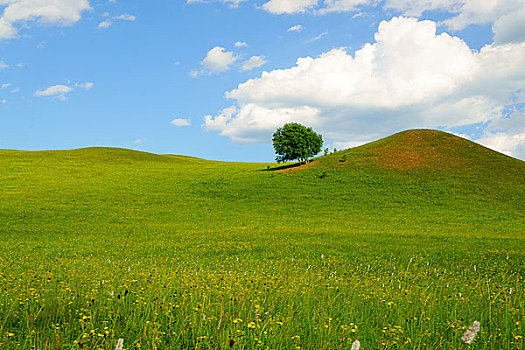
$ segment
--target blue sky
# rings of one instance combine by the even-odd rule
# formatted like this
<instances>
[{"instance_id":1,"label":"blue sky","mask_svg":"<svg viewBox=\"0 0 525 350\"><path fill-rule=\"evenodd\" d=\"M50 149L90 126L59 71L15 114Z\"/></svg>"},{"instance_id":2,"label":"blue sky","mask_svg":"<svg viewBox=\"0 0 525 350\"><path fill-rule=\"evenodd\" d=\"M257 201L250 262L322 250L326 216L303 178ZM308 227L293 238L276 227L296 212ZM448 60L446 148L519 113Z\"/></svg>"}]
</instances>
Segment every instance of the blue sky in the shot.
<instances>
[{"instance_id":1,"label":"blue sky","mask_svg":"<svg viewBox=\"0 0 525 350\"><path fill-rule=\"evenodd\" d=\"M455 133L520 159L525 159L525 3L521 0L385 0L229 0L189 1L25 0L0 0L0 148L29 150L68 149L92 146L111 146L229 161L274 161L271 136L277 127L287 122L296 121L312 127L324 136L325 146L343 148L354 146L410 128L433 128Z\"/></svg>"}]
</instances>

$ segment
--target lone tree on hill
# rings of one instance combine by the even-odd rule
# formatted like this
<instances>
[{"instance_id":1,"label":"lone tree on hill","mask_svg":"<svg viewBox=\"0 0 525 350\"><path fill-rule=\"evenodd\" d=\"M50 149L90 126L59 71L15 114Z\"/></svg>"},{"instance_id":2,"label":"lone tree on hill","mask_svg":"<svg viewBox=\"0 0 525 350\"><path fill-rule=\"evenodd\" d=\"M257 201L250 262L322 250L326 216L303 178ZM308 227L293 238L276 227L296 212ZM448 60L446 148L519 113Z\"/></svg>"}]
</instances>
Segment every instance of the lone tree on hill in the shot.
<instances>
[{"instance_id":1,"label":"lone tree on hill","mask_svg":"<svg viewBox=\"0 0 525 350\"><path fill-rule=\"evenodd\" d=\"M276 160L278 163L296 159L302 162L307 162L310 157L312 157L320 152L323 144L322 136L316 133L309 126L308 128L298 123L287 123L282 127L277 129L273 136L273 143L276 155L277 153Z\"/></svg>"}]
</instances>

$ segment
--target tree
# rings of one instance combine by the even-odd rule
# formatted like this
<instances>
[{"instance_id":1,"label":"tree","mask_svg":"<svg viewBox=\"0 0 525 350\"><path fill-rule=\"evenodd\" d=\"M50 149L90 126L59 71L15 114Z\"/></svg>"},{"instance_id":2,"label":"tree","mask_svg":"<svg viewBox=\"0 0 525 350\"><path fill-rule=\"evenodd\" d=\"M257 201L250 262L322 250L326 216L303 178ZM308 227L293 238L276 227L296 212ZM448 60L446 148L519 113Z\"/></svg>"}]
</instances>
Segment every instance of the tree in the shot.
<instances>
[{"instance_id":1,"label":"tree","mask_svg":"<svg viewBox=\"0 0 525 350\"><path fill-rule=\"evenodd\" d=\"M320 152L323 144L322 136L316 133L309 126L308 128L298 123L287 123L282 127L277 129L273 136L273 143L276 155L277 153L276 160L278 163L296 159L302 162L307 162L310 157L312 157Z\"/></svg>"}]
</instances>

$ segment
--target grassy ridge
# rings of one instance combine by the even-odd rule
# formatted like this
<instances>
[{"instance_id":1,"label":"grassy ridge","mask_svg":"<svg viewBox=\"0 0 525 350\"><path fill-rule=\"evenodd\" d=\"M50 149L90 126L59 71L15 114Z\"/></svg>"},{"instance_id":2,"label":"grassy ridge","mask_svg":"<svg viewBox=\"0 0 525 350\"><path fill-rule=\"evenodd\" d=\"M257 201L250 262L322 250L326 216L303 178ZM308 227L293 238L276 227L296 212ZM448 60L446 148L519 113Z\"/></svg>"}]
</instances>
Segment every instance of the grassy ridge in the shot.
<instances>
[{"instance_id":1,"label":"grassy ridge","mask_svg":"<svg viewBox=\"0 0 525 350\"><path fill-rule=\"evenodd\" d=\"M448 134L414 129L359 147L322 157L305 166L278 169L277 165L215 162L193 158L105 148L38 152L0 151L0 276L0 343L2 348L93 348L112 349L118 337L126 338L125 348L231 348L289 349L298 347L313 349L347 348L358 336L365 349L396 348L459 348L461 334L474 319L482 322L482 332L472 347L480 349L514 349L523 346L523 300L525 163Z\"/></svg>"}]
</instances>

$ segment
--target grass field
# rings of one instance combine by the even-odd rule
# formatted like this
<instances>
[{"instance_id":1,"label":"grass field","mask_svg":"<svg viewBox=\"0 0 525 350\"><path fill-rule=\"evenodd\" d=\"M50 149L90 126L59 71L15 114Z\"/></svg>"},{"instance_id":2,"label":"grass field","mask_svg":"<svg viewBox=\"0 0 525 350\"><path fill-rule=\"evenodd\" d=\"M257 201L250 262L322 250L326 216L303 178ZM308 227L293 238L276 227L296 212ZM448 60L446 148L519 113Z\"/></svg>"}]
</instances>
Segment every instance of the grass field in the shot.
<instances>
[{"instance_id":1,"label":"grass field","mask_svg":"<svg viewBox=\"0 0 525 350\"><path fill-rule=\"evenodd\" d=\"M276 164L225 163L180 156L158 155L121 149L99 148L46 152L0 151L0 349L114 349L118 338L124 338L124 349L350 349L353 340L360 339L362 349L524 349L525 315L524 275L525 259L525 163L448 134L424 129L400 133L373 143L321 157L305 166L278 169ZM471 345L461 344L462 334L477 319L482 329Z\"/></svg>"}]
</instances>

